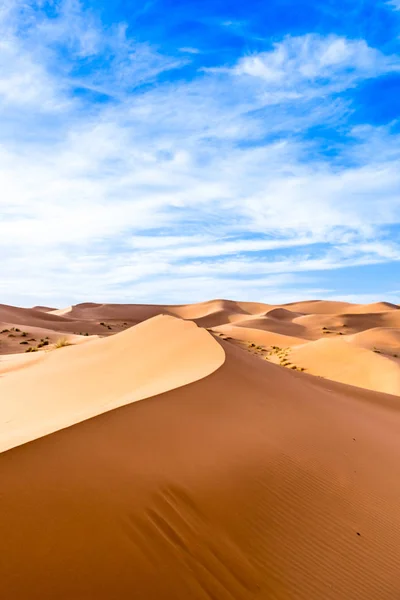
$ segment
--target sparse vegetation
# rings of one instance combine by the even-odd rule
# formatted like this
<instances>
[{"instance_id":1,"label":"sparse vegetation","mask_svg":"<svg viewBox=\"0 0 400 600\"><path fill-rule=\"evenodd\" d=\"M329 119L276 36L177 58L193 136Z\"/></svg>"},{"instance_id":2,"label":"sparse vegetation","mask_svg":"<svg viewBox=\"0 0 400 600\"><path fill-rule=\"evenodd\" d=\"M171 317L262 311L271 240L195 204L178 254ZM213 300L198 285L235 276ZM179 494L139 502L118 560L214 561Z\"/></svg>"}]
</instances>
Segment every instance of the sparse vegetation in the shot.
<instances>
[{"instance_id":1,"label":"sparse vegetation","mask_svg":"<svg viewBox=\"0 0 400 600\"><path fill-rule=\"evenodd\" d=\"M25 352L37 352L38 350L38 348L36 347L32 347L28 348Z\"/></svg>"},{"instance_id":2,"label":"sparse vegetation","mask_svg":"<svg viewBox=\"0 0 400 600\"><path fill-rule=\"evenodd\" d=\"M26 345L30 342L27 341L23 341L19 343L22 345Z\"/></svg>"},{"instance_id":3,"label":"sparse vegetation","mask_svg":"<svg viewBox=\"0 0 400 600\"><path fill-rule=\"evenodd\" d=\"M0 333L3 334L3 333L7 333L11 330L7 329L3 329Z\"/></svg>"},{"instance_id":4,"label":"sparse vegetation","mask_svg":"<svg viewBox=\"0 0 400 600\"><path fill-rule=\"evenodd\" d=\"M47 340L41 340L41 342L36 346L39 348L41 348L45 346L49 345L49 341Z\"/></svg>"},{"instance_id":5,"label":"sparse vegetation","mask_svg":"<svg viewBox=\"0 0 400 600\"><path fill-rule=\"evenodd\" d=\"M59 348L65 347L71 345L69 341L65 338L60 338L56 343L54 347L58 349Z\"/></svg>"},{"instance_id":6,"label":"sparse vegetation","mask_svg":"<svg viewBox=\"0 0 400 600\"><path fill-rule=\"evenodd\" d=\"M271 349L266 358L268 361L269 356L276 356L279 360L279 365L286 368L303 372L305 369L292 364L289 359L288 356L291 350L290 348L281 348L277 346L271 346Z\"/></svg>"}]
</instances>

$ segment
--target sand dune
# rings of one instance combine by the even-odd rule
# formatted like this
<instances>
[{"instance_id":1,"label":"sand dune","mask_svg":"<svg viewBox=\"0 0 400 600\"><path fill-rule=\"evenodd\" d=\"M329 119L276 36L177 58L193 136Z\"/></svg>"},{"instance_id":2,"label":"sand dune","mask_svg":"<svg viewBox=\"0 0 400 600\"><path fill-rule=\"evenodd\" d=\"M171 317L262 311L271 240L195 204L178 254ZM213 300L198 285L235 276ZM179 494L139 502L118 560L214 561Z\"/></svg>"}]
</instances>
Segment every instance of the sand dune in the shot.
<instances>
[{"instance_id":1,"label":"sand dune","mask_svg":"<svg viewBox=\"0 0 400 600\"><path fill-rule=\"evenodd\" d=\"M47 310L43 307L24 309L0 305L0 327L7 328L13 327L29 333L34 326L41 338L46 338L53 343L60 336L76 336L72 343L81 343L80 335L112 336L137 324L161 314L193 321L199 326L210 329L243 343L254 344L269 348L277 346L288 351L293 347L320 340L331 340L341 336L355 349L352 356L348 345L344 346L344 353L341 357L336 344L326 346L332 349L332 358L324 343L301 350L302 364L297 365L315 375L319 375L359 386L398 393L397 372L399 365L393 359L400 351L400 346L395 332L400 330L400 311L398 306L385 302L362 305L333 301L305 301L279 305L218 299L189 305L161 305L84 303L59 309ZM23 353L27 346L20 334L0 333L0 354ZM375 356L366 358L357 348L381 352L388 360L384 363ZM369 373L363 380L362 369L381 369L385 365L382 373ZM9 370L11 362L3 366L0 359L0 372ZM324 365L318 357L319 348L323 348ZM19 358L15 363L20 369L25 363Z\"/></svg>"},{"instance_id":2,"label":"sand dune","mask_svg":"<svg viewBox=\"0 0 400 600\"><path fill-rule=\"evenodd\" d=\"M29 390L44 420L49 410L59 416L58 404L75 417L88 400L109 395L103 411L115 407L115 399L130 395L138 380L155 391L154 377L163 379L161 388L180 387L136 403L126 405L0 454L0 518L2 553L0 572L3 597L19 600L123 599L133 597L143 600L289 600L397 600L399 593L400 539L400 465L399 461L400 419L399 399L292 372L258 359L227 341L218 343L193 324L162 317L106 339L58 351L25 371L6 376L0 383L18 391L12 398L25 413L29 404ZM31 411L30 422L24 417L23 427L31 430L37 412ZM37 421L35 436L44 434ZM12 428L7 424L6 435L13 437Z\"/></svg>"},{"instance_id":3,"label":"sand dune","mask_svg":"<svg viewBox=\"0 0 400 600\"><path fill-rule=\"evenodd\" d=\"M354 306L350 303L346 302L319 300L314 300L312 301L307 301L295 302L282 305L283 308L304 314L329 314L342 313L350 309Z\"/></svg>"},{"instance_id":4,"label":"sand dune","mask_svg":"<svg viewBox=\"0 0 400 600\"><path fill-rule=\"evenodd\" d=\"M39 349L43 351L47 350L55 344L61 339L64 339L70 343L75 344L86 342L88 338L84 336L67 333L63 334L56 330L39 327L21 325L17 328L15 324L0 322L0 371L1 371L3 359L1 355L7 355L31 352L32 348Z\"/></svg>"},{"instance_id":5,"label":"sand dune","mask_svg":"<svg viewBox=\"0 0 400 600\"><path fill-rule=\"evenodd\" d=\"M242 303L226 300L215 300L189 305L163 305L119 304L102 304L86 303L54 311L59 315L67 315L69 319L89 322L99 320L106 320L110 322L123 320L133 323L137 323L162 313L184 319L191 320L204 327L212 327L236 320L242 316L253 314L249 311L253 310L254 314L261 309L269 309L269 305L254 303Z\"/></svg>"},{"instance_id":6,"label":"sand dune","mask_svg":"<svg viewBox=\"0 0 400 600\"><path fill-rule=\"evenodd\" d=\"M378 302L380 303L375 303L364 305L352 305L350 312L354 314L359 313L363 314L367 314L385 312L393 310L399 310L399 306L391 303L385 302Z\"/></svg>"},{"instance_id":7,"label":"sand dune","mask_svg":"<svg viewBox=\"0 0 400 600\"><path fill-rule=\"evenodd\" d=\"M267 311L264 316L284 321L292 321L296 318L302 316L302 313L298 313L294 311L283 308L275 308Z\"/></svg>"},{"instance_id":8,"label":"sand dune","mask_svg":"<svg viewBox=\"0 0 400 600\"><path fill-rule=\"evenodd\" d=\"M366 348L373 349L385 350L390 352L400 350L400 328L397 329L393 328L383 328L374 328L366 330L349 337L349 341L356 345Z\"/></svg>"},{"instance_id":9,"label":"sand dune","mask_svg":"<svg viewBox=\"0 0 400 600\"><path fill-rule=\"evenodd\" d=\"M66 347L42 355L42 360L24 371L13 372L0 379L0 449L4 450L50 433L111 409L191 382L207 375L221 365L224 359L224 352L210 334L192 323L160 315L133 328L110 337L93 341L83 345Z\"/></svg>"},{"instance_id":10,"label":"sand dune","mask_svg":"<svg viewBox=\"0 0 400 600\"><path fill-rule=\"evenodd\" d=\"M290 363L306 369L308 373L317 375L348 384L392 394L400 395L400 359L395 358L392 354L386 355L380 353L366 347L362 347L360 343L356 345L345 338L322 339L293 347L288 356Z\"/></svg>"},{"instance_id":11,"label":"sand dune","mask_svg":"<svg viewBox=\"0 0 400 600\"><path fill-rule=\"evenodd\" d=\"M41 305L32 307L33 309L34 310L44 312L51 312L56 310L54 307L40 306Z\"/></svg>"},{"instance_id":12,"label":"sand dune","mask_svg":"<svg viewBox=\"0 0 400 600\"><path fill-rule=\"evenodd\" d=\"M294 346L300 344L304 344L304 339L291 336L259 328L254 328L246 326L232 325L228 324L212 329L214 331L233 338L237 340L256 344L261 346L268 347L275 345L283 347Z\"/></svg>"}]
</instances>

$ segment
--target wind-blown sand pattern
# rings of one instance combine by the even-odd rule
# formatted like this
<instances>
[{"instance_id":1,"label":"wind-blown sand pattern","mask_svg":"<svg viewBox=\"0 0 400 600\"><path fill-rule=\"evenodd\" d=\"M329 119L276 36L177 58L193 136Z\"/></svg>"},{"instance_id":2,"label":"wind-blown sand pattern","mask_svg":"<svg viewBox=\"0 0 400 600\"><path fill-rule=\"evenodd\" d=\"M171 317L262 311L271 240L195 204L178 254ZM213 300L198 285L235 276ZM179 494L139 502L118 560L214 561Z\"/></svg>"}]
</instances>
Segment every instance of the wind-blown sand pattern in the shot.
<instances>
[{"instance_id":1,"label":"wind-blown sand pattern","mask_svg":"<svg viewBox=\"0 0 400 600\"><path fill-rule=\"evenodd\" d=\"M384 303L366 307L325 301L276 306L219 300L190 306L99 305L85 304L64 309L0 307L1 329L13 330L14 339L0 333L0 349L0 438L3 452L0 456L1 597L17 600L126 599L153 600L398 600L400 593L400 459L400 359L400 310ZM17 349L22 331L51 332L51 343L32 354ZM62 334L72 345L55 349L55 342Z\"/></svg>"}]
</instances>

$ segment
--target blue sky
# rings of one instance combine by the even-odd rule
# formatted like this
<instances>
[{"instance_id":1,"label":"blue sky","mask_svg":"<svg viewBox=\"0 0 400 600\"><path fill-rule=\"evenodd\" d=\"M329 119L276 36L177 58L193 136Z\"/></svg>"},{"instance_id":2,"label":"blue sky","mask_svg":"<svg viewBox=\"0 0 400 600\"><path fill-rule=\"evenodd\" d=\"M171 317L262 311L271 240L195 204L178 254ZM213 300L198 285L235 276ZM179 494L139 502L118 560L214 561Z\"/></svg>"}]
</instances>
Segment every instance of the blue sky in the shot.
<instances>
[{"instance_id":1,"label":"blue sky","mask_svg":"<svg viewBox=\"0 0 400 600\"><path fill-rule=\"evenodd\" d=\"M364 302L379 300L400 301L400 0L302 0L198 1L170 0L81 0L2 0L0 12L0 302L29 306L38 302L58 306L83 301L182 303L221 297L277 303L306 298L328 298Z\"/></svg>"}]
</instances>

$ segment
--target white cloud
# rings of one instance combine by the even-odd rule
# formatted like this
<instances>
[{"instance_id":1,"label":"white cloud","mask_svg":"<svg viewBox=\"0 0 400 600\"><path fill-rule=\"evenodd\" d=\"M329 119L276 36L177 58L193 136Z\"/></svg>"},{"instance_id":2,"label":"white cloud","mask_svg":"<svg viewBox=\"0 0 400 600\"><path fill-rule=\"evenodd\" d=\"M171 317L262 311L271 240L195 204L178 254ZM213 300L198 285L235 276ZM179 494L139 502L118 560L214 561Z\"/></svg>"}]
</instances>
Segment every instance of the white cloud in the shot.
<instances>
[{"instance_id":1,"label":"white cloud","mask_svg":"<svg viewBox=\"0 0 400 600\"><path fill-rule=\"evenodd\" d=\"M400 0L391 0L387 2L386 3L386 4L395 10L396 10L400 11Z\"/></svg>"},{"instance_id":2,"label":"white cloud","mask_svg":"<svg viewBox=\"0 0 400 600\"><path fill-rule=\"evenodd\" d=\"M246 56L240 59L231 71L238 76L249 76L263 81L269 94L279 88L278 102L285 98L290 101L305 96L314 95L316 90L324 89L330 92L337 92L353 86L359 80L371 78L386 72L400 71L400 60L398 56L386 56L376 49L369 47L364 40L351 40L333 35L323 37L316 34L309 34L304 36L296 37L287 36L282 42L275 43L272 50Z\"/></svg>"},{"instance_id":3,"label":"white cloud","mask_svg":"<svg viewBox=\"0 0 400 600\"><path fill-rule=\"evenodd\" d=\"M183 47L179 48L179 50L184 53L193 54L199 54L200 52L200 50L196 48L192 47Z\"/></svg>"},{"instance_id":4,"label":"white cloud","mask_svg":"<svg viewBox=\"0 0 400 600\"><path fill-rule=\"evenodd\" d=\"M347 104L329 95L330 91L356 84L357 80L398 68L396 60L368 47L365 42L332 37L286 38L269 53L241 59L233 70L203 73L191 82L160 83L130 94L136 84L153 81L159 73L183 64L131 39L123 25L106 30L94 16L83 12L79 2L68 0L50 25L43 13L29 11L29 27L22 36L16 1L0 12L4 62L0 77L0 101L4 110L0 122L0 274L3 302L30 303L31 297L64 303L86 299L190 301L218 295L267 300L267 294L289 294L286 286L307 286L308 292L319 289L317 280L308 281L306 272L399 260L398 247L380 238L380 229L400 223L400 141L387 129L361 125L348 131L349 150L341 150L341 161L320 155L318 143L303 137L308 128L319 123L335 125L346 118ZM86 75L72 73L71 66L104 54L106 67L100 71L93 66ZM75 87L110 94L112 101L92 104L72 93ZM65 49L66 59L60 60L59 46ZM292 298L301 294L292 289Z\"/></svg>"}]
</instances>

